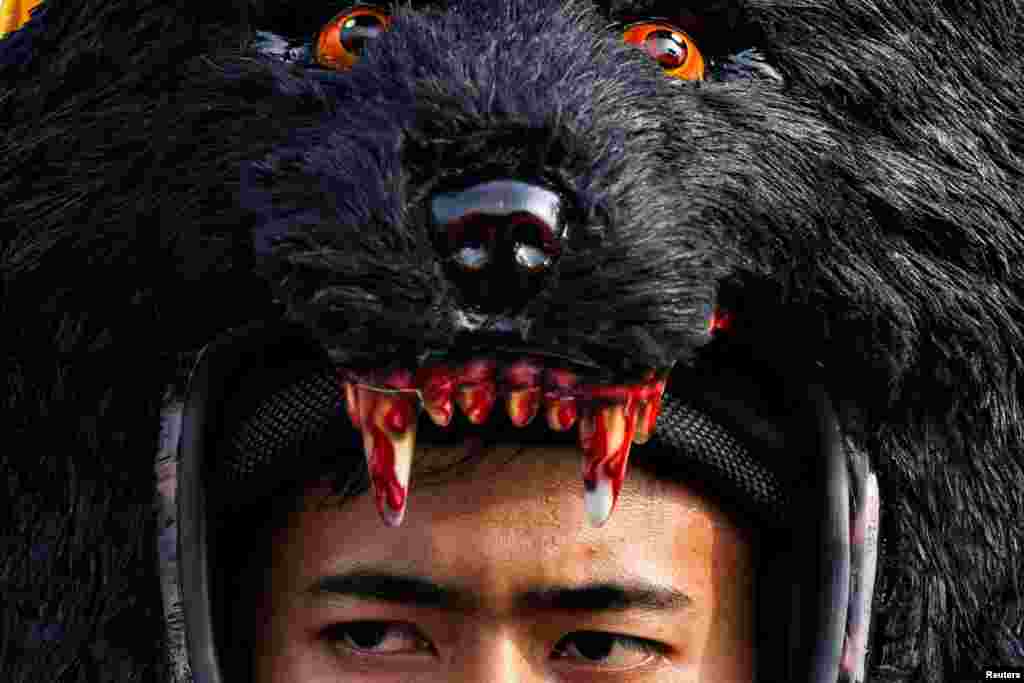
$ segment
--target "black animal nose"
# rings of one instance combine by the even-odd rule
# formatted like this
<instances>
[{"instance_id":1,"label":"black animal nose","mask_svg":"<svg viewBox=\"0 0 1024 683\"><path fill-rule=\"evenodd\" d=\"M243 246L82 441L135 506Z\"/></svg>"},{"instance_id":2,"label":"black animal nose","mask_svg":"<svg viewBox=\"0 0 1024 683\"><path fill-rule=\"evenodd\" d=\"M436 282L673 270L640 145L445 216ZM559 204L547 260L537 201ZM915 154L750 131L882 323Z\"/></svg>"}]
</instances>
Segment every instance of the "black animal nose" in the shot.
<instances>
[{"instance_id":1,"label":"black animal nose","mask_svg":"<svg viewBox=\"0 0 1024 683\"><path fill-rule=\"evenodd\" d=\"M435 244L443 256L447 276L457 285L464 303L477 310L489 313L516 312L545 285L561 252L566 230L561 199L558 194L540 186L516 180L501 179L478 184L456 192L436 194L430 199L430 210Z\"/></svg>"}]
</instances>

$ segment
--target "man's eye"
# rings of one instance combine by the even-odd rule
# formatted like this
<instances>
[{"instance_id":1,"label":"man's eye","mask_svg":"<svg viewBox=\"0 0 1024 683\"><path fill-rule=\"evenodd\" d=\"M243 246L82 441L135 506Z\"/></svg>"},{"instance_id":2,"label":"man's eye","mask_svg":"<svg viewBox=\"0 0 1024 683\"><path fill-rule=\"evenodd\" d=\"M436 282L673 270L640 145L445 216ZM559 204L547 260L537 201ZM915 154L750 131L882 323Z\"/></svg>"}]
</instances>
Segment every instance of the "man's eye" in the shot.
<instances>
[{"instance_id":1,"label":"man's eye","mask_svg":"<svg viewBox=\"0 0 1024 683\"><path fill-rule=\"evenodd\" d=\"M398 622L376 621L358 621L331 625L325 630L324 635L331 644L357 654L389 655L431 652L432 648L428 641L422 637L414 626Z\"/></svg>"},{"instance_id":2,"label":"man's eye","mask_svg":"<svg viewBox=\"0 0 1024 683\"><path fill-rule=\"evenodd\" d=\"M317 63L324 67L340 70L350 68L364 51L366 43L389 29L391 21L388 11L377 6L360 4L343 11L336 15L322 27L315 41L314 56Z\"/></svg>"},{"instance_id":3,"label":"man's eye","mask_svg":"<svg viewBox=\"0 0 1024 683\"><path fill-rule=\"evenodd\" d=\"M611 633L599 632L574 632L561 639L554 649L556 658L562 660L573 660L594 668L624 670L640 667L667 653L668 646L653 641Z\"/></svg>"},{"instance_id":4,"label":"man's eye","mask_svg":"<svg viewBox=\"0 0 1024 683\"><path fill-rule=\"evenodd\" d=\"M623 31L623 39L626 43L639 47L660 64L667 75L684 80L703 80L705 76L705 65L703 56L696 43L688 34L670 23L658 21L645 21L627 25Z\"/></svg>"}]
</instances>

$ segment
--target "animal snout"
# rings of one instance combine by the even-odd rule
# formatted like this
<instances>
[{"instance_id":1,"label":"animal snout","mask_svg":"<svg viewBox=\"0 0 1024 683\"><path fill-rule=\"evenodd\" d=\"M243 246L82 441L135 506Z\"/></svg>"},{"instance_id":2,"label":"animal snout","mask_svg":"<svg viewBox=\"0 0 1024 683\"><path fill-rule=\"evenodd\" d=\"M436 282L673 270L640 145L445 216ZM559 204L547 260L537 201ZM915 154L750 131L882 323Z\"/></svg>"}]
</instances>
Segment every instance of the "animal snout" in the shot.
<instances>
[{"instance_id":1,"label":"animal snout","mask_svg":"<svg viewBox=\"0 0 1024 683\"><path fill-rule=\"evenodd\" d=\"M484 313L511 313L521 308L539 289L552 271L561 253L567 230L563 198L556 192L541 185L510 178L503 178L479 183L455 191L434 193L428 200L435 246L439 250L447 277L454 282L467 305Z\"/></svg>"}]
</instances>

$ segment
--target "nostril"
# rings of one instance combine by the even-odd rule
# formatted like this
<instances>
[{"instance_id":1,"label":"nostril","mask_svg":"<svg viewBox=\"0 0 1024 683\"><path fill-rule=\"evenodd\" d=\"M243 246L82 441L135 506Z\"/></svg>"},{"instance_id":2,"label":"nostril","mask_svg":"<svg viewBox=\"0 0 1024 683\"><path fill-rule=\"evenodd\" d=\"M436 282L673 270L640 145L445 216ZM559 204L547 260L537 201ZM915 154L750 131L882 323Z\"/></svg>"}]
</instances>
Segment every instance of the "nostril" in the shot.
<instances>
[{"instance_id":1,"label":"nostril","mask_svg":"<svg viewBox=\"0 0 1024 683\"><path fill-rule=\"evenodd\" d=\"M434 242L442 257L446 274L461 294L460 303L469 306L465 310L492 313L510 313L518 310L540 292L553 274L553 265L560 255L567 230L562 200L559 194L538 185L511 179L500 179L477 184L458 191L433 194L429 206Z\"/></svg>"},{"instance_id":2,"label":"nostril","mask_svg":"<svg viewBox=\"0 0 1024 683\"><path fill-rule=\"evenodd\" d=\"M498 251L507 251L510 261L529 272L546 269L560 253L564 229L561 200L557 194L543 187L515 180L497 180L475 185L464 190L434 195L430 201L433 228L447 252L445 256L460 268L476 271L503 257Z\"/></svg>"},{"instance_id":3,"label":"nostril","mask_svg":"<svg viewBox=\"0 0 1024 683\"><path fill-rule=\"evenodd\" d=\"M467 272L474 272L481 271L489 265L491 258L490 250L486 247L482 245L472 245L459 248L452 254L451 259L456 266Z\"/></svg>"},{"instance_id":4,"label":"nostril","mask_svg":"<svg viewBox=\"0 0 1024 683\"><path fill-rule=\"evenodd\" d=\"M515 257L517 265L524 270L531 273L537 273L545 270L550 267L553 258L541 250L529 245L519 244L515 251Z\"/></svg>"}]
</instances>

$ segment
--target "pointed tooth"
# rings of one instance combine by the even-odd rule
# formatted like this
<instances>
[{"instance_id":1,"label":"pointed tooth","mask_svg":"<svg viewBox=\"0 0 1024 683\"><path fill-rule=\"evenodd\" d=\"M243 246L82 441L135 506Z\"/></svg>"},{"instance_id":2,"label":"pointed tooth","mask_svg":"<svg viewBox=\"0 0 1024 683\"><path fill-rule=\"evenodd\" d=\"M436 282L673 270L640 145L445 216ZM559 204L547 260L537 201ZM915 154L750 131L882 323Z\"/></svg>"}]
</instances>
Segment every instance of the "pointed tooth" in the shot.
<instances>
[{"instance_id":1,"label":"pointed tooth","mask_svg":"<svg viewBox=\"0 0 1024 683\"><path fill-rule=\"evenodd\" d=\"M625 405L611 405L597 409L597 421L604 421L603 430L607 438L607 449L605 455L610 457L624 448L628 449L631 439L625 439L627 429ZM597 425L595 425L595 433L597 430Z\"/></svg>"},{"instance_id":2,"label":"pointed tooth","mask_svg":"<svg viewBox=\"0 0 1024 683\"><path fill-rule=\"evenodd\" d=\"M458 373L458 377L461 384L456 394L456 401L462 411L472 424L483 424L489 417L497 398L496 391L496 372L497 364L495 360L487 358L477 358L469 361L461 367Z\"/></svg>"},{"instance_id":3,"label":"pointed tooth","mask_svg":"<svg viewBox=\"0 0 1024 683\"><path fill-rule=\"evenodd\" d=\"M653 391L649 397L640 404L636 420L636 427L633 442L639 444L645 444L655 432L657 420L660 414L665 383L663 380L654 384Z\"/></svg>"},{"instance_id":4,"label":"pointed tooth","mask_svg":"<svg viewBox=\"0 0 1024 683\"><path fill-rule=\"evenodd\" d=\"M634 434L638 406L636 400L630 400L626 403L600 407L595 410L593 432L585 438L581 428L580 440L587 445L583 450L583 472L585 506L591 526L602 527L614 509L626 475L629 454Z\"/></svg>"},{"instance_id":5,"label":"pointed tooth","mask_svg":"<svg viewBox=\"0 0 1024 683\"><path fill-rule=\"evenodd\" d=\"M633 444L645 444L649 439L652 433L653 421L650 419L655 408L652 402L648 401L640 402L637 413L636 428L633 439Z\"/></svg>"},{"instance_id":6,"label":"pointed tooth","mask_svg":"<svg viewBox=\"0 0 1024 683\"><path fill-rule=\"evenodd\" d=\"M540 388L532 388L512 391L506 400L506 408L511 421L517 427L524 427L532 421L538 412L540 404Z\"/></svg>"},{"instance_id":7,"label":"pointed tooth","mask_svg":"<svg viewBox=\"0 0 1024 683\"><path fill-rule=\"evenodd\" d=\"M489 417L496 400L496 391L493 383L484 383L461 388L457 395L457 403L470 422L477 425L485 423Z\"/></svg>"},{"instance_id":8,"label":"pointed tooth","mask_svg":"<svg viewBox=\"0 0 1024 683\"><path fill-rule=\"evenodd\" d=\"M360 387L358 391L358 400L363 437L364 450L377 509L385 524L394 528L402 523L406 508L411 462L415 450L417 397L410 393L395 394L379 392Z\"/></svg>"},{"instance_id":9,"label":"pointed tooth","mask_svg":"<svg viewBox=\"0 0 1024 683\"><path fill-rule=\"evenodd\" d=\"M578 405L573 397L559 398L573 389L578 382L578 378L573 372L559 368L548 368L545 372L544 385L549 388L549 392L545 397L545 409L548 426L554 431L565 431L569 429L576 423Z\"/></svg>"},{"instance_id":10,"label":"pointed tooth","mask_svg":"<svg viewBox=\"0 0 1024 683\"><path fill-rule=\"evenodd\" d=\"M586 515L592 527L599 528L609 519L615 503L615 498L610 480L606 478L598 478L591 488L585 488L585 494L584 498ZM585 482L585 487L589 485Z\"/></svg>"},{"instance_id":11,"label":"pointed tooth","mask_svg":"<svg viewBox=\"0 0 1024 683\"><path fill-rule=\"evenodd\" d=\"M587 410L578 418L578 428L579 446L585 454L591 449L594 435L596 431L596 418L592 410Z\"/></svg>"},{"instance_id":12,"label":"pointed tooth","mask_svg":"<svg viewBox=\"0 0 1024 683\"><path fill-rule=\"evenodd\" d=\"M575 400L571 399L554 399L547 402L546 415L549 428L559 432L568 430L576 423L577 417L577 408Z\"/></svg>"},{"instance_id":13,"label":"pointed tooth","mask_svg":"<svg viewBox=\"0 0 1024 683\"><path fill-rule=\"evenodd\" d=\"M453 396L454 390L454 377L450 369L446 367L423 368L418 374L416 385L421 387L423 398L423 407L432 421L437 425L443 427L449 426L454 412Z\"/></svg>"},{"instance_id":14,"label":"pointed tooth","mask_svg":"<svg viewBox=\"0 0 1024 683\"><path fill-rule=\"evenodd\" d=\"M349 418L355 429L361 430L360 415L358 405L357 392L354 386L349 382L344 382L343 385L346 409Z\"/></svg>"},{"instance_id":15,"label":"pointed tooth","mask_svg":"<svg viewBox=\"0 0 1024 683\"><path fill-rule=\"evenodd\" d=\"M449 398L448 400L436 404L424 403L424 408L430 418L437 426L446 427L450 425L452 417L454 413L454 406L453 401Z\"/></svg>"}]
</instances>

